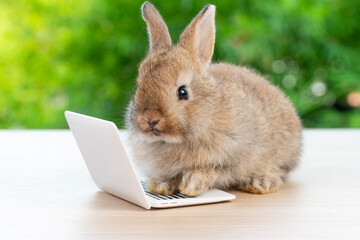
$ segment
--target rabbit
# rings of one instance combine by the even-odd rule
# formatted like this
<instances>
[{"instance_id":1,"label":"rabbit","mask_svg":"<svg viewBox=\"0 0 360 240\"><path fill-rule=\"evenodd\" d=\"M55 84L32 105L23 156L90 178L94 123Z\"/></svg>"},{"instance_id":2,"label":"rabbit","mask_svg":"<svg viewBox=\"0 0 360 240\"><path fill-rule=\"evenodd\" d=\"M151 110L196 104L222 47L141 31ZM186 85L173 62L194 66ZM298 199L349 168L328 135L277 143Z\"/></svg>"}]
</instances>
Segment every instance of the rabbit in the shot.
<instances>
[{"instance_id":1,"label":"rabbit","mask_svg":"<svg viewBox=\"0 0 360 240\"><path fill-rule=\"evenodd\" d=\"M215 6L210 4L205 6L183 31L176 46L172 43L167 26L156 8L148 1L141 6L142 16L146 23L149 37L149 52L140 64L136 81L136 88L126 110L126 126L129 132L129 143L133 152L134 162L148 179L147 187L152 193L170 195L178 192L188 196L196 196L211 188L228 189L236 189L250 193L261 194L275 192L282 187L288 175L298 164L301 152L301 137L302 124L292 104L279 88L269 83L266 79L245 67L241 67L226 63L211 63L214 48L215 34Z\"/></svg>"}]
</instances>

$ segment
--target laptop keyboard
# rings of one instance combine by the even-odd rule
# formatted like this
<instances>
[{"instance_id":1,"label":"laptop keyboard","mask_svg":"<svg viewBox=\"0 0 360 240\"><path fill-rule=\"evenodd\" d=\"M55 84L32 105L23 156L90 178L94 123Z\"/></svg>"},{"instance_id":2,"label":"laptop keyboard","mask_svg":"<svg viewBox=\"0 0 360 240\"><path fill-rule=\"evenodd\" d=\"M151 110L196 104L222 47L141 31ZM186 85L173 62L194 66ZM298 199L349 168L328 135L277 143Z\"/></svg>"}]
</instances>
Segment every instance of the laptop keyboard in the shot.
<instances>
[{"instance_id":1,"label":"laptop keyboard","mask_svg":"<svg viewBox=\"0 0 360 240\"><path fill-rule=\"evenodd\" d=\"M166 195L156 194L148 191L147 188L147 184L145 182L141 181L141 183L147 196L148 196L157 200L168 200L181 199L185 199L190 198L187 196L179 193L171 195Z\"/></svg>"}]
</instances>

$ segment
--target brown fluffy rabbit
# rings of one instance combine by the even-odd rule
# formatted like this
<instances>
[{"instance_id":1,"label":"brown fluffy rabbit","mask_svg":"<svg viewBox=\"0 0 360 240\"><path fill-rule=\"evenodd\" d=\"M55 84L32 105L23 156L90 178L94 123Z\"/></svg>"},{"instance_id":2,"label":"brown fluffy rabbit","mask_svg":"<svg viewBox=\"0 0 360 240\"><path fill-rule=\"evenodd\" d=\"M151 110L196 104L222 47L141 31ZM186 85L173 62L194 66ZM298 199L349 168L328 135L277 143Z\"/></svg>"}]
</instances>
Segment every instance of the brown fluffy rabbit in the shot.
<instances>
[{"instance_id":1,"label":"brown fluffy rabbit","mask_svg":"<svg viewBox=\"0 0 360 240\"><path fill-rule=\"evenodd\" d=\"M166 25L159 13L151 3L145 2L142 6L142 15L147 24L150 46L148 55L140 64L135 93L129 104L127 114L127 124L130 134L129 138L133 151L135 161L149 178L148 187L150 191L160 194L171 194L178 191L189 196L195 196L213 187L222 189L234 188L253 193L267 193L276 191L282 186L289 172L295 168L299 160L301 144L301 123L293 106L280 89L270 84L267 80L246 68L224 63L211 63L214 48L215 30L215 5L206 5L182 33L178 45L173 45Z\"/></svg>"}]
</instances>

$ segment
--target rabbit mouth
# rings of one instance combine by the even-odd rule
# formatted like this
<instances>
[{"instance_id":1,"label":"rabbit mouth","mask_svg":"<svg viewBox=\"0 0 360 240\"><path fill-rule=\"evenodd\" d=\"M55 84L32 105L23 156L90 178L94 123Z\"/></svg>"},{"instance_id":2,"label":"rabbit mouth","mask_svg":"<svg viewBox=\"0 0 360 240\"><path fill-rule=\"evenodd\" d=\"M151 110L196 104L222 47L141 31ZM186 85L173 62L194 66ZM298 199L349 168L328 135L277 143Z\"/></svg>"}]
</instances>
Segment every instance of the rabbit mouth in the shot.
<instances>
[{"instance_id":1,"label":"rabbit mouth","mask_svg":"<svg viewBox=\"0 0 360 240\"><path fill-rule=\"evenodd\" d=\"M150 133L154 133L152 134L156 136L161 136L161 133L158 129L154 128L150 128L148 132Z\"/></svg>"},{"instance_id":2,"label":"rabbit mouth","mask_svg":"<svg viewBox=\"0 0 360 240\"><path fill-rule=\"evenodd\" d=\"M159 141L163 141L169 143L180 143L182 142L182 138L180 136L176 135L170 135L165 131L158 130L157 128L149 128L146 130L142 130L140 135L141 139L149 143L153 143Z\"/></svg>"}]
</instances>

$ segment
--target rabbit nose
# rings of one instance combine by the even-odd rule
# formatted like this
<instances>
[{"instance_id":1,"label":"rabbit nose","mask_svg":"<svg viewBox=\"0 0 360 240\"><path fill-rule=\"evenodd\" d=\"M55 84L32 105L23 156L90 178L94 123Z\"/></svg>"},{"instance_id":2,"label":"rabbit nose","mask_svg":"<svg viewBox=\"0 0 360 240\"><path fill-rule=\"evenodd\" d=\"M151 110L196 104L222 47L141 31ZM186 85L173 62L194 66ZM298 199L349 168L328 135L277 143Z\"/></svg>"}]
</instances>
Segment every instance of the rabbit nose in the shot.
<instances>
[{"instance_id":1,"label":"rabbit nose","mask_svg":"<svg viewBox=\"0 0 360 240\"><path fill-rule=\"evenodd\" d=\"M154 128L159 122L160 120L147 121L146 119L146 121L150 128Z\"/></svg>"}]
</instances>

